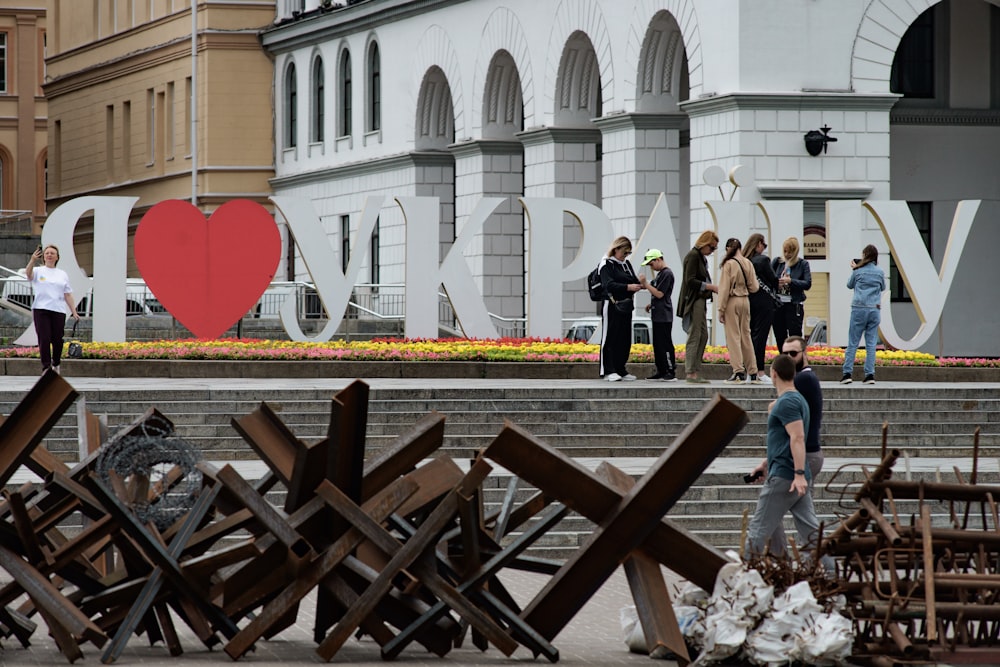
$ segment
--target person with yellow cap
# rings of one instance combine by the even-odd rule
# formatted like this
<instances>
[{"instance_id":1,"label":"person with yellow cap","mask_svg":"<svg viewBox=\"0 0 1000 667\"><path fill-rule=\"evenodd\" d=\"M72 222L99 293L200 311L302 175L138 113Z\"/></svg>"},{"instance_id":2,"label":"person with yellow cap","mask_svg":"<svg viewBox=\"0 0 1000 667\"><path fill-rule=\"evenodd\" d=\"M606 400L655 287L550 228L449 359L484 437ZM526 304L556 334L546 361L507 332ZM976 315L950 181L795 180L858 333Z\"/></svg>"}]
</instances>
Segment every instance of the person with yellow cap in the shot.
<instances>
[{"instance_id":1,"label":"person with yellow cap","mask_svg":"<svg viewBox=\"0 0 1000 667\"><path fill-rule=\"evenodd\" d=\"M652 342L656 372L646 379L669 382L676 381L676 366L675 351L671 332L673 316L672 295L675 279L672 270L667 266L662 252L657 249L650 249L645 255L642 266L649 266L655 273L655 277L645 286L651 297L651 302L646 307L646 311L650 313L652 325Z\"/></svg>"}]
</instances>

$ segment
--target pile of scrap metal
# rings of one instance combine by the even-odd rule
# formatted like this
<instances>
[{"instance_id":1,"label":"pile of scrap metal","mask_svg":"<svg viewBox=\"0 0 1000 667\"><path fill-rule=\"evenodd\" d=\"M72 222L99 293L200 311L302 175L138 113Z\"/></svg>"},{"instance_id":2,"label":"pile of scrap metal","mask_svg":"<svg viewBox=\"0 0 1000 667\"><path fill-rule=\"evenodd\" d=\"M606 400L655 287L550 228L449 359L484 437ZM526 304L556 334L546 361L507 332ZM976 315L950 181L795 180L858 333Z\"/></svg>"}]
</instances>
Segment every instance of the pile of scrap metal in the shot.
<instances>
[{"instance_id":1,"label":"pile of scrap metal","mask_svg":"<svg viewBox=\"0 0 1000 667\"><path fill-rule=\"evenodd\" d=\"M841 586L848 597L848 611L855 623L856 642L853 661L875 665L898 665L930 662L1000 664L1000 518L996 501L1000 500L1000 486L977 483L979 432L977 428L971 474L968 479L955 467L956 482L899 480L891 475L900 452L883 450L882 462L869 473L853 495L858 507L824 541L827 552L838 559ZM916 504L916 511L903 512L902 503Z\"/></svg>"},{"instance_id":2,"label":"pile of scrap metal","mask_svg":"<svg viewBox=\"0 0 1000 667\"><path fill-rule=\"evenodd\" d=\"M725 555L675 526L664 515L749 420L745 412L719 395L712 399L638 482L606 463L593 473L510 423L466 470L437 450L443 442L444 415L432 412L365 461L369 386L356 381L333 397L327 437L311 444L297 439L266 404L231 423L266 465L269 473L251 484L228 465L218 469L202 461L193 463L190 450L163 441L174 431L169 419L152 409L128 427L105 439L97 419L80 409L80 432L92 454L70 468L40 444L78 394L59 374L46 373L0 427L0 484L7 486L15 470L25 465L45 481L9 491L0 507L0 565L13 580L0 590L0 630L27 647L39 616L70 663L82 656L82 642L103 648L102 662L116 661L133 635L164 643L172 656L182 652L174 622L183 622L206 647L220 645L233 660L295 623L308 594L314 593L316 654L329 662L357 632L372 637L388 660L415 642L434 655L445 656L470 628L472 644L484 651L491 644L509 657L520 646L555 663L560 653L550 642L621 564L626 571L651 656L671 651L686 661L687 655L662 575L661 563L700 587L711 589ZM592 537L566 563L525 556L525 550L571 510L596 523ZM496 577L502 568L522 568L552 576L523 610ZM482 486L493 462L514 476L499 510L484 516ZM538 490L526 500L515 503L518 479ZM264 494L280 487L285 491L283 508L272 505Z\"/></svg>"}]
</instances>

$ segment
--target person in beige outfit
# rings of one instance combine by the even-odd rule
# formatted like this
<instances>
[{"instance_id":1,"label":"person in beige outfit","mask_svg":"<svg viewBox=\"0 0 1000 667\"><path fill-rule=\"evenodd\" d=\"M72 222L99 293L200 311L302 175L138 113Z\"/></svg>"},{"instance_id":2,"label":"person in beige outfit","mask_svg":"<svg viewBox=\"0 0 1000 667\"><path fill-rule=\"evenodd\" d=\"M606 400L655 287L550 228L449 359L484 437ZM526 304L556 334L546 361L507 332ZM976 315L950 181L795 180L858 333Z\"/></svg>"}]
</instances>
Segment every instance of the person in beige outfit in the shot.
<instances>
[{"instance_id":1,"label":"person in beige outfit","mask_svg":"<svg viewBox=\"0 0 1000 667\"><path fill-rule=\"evenodd\" d=\"M750 330L750 315L749 294L758 292L759 284L753 264L741 253L741 242L735 238L730 238L726 244L726 253L722 261L721 277L719 281L718 302L719 322L723 324L733 373L725 382L732 384L746 383L748 376L750 383L759 384L758 372Z\"/></svg>"}]
</instances>

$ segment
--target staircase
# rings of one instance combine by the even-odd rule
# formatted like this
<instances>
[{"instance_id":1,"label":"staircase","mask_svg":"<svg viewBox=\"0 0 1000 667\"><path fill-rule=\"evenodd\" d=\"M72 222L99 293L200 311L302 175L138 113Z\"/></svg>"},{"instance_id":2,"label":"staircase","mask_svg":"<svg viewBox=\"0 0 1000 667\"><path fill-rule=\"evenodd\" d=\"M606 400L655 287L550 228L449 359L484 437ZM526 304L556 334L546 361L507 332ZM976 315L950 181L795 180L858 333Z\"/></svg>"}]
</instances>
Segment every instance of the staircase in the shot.
<instances>
[{"instance_id":1,"label":"staircase","mask_svg":"<svg viewBox=\"0 0 1000 667\"><path fill-rule=\"evenodd\" d=\"M668 514L677 524L718 547L731 548L739 542L743 512L753 512L759 487L742 483L742 476L764 457L765 410L775 394L771 386L699 386L639 382L609 386L599 382L554 383L543 380L513 384L498 380L496 388L436 387L431 379L420 388L393 388L387 380L372 388L368 413L369 456L433 409L446 415L444 451L463 464L490 443L508 419L590 468L605 459L639 477L717 391L749 412L751 421ZM979 426L979 483L1000 483L1000 390L996 386L946 383L887 383L871 386L824 383L823 441L827 461L815 492L818 515L828 527L853 509L850 492L841 504L841 489L862 479L860 464L873 467L880 458L882 423L889 422L886 446L906 452L896 467L896 476L954 481L954 465L969 479L975 427ZM129 422L153 405L175 422L179 438L199 449L204 459L220 464L232 461L248 479L263 473L263 465L230 425L230 419L249 413L265 400L298 438L311 442L326 435L332 391L323 389L261 389L248 379L244 388L184 389L158 388L154 379L141 386L80 391L92 413L105 414L112 430ZM553 557L565 557L585 539L593 525L578 517L570 517L535 549ZM76 412L72 407L50 432L45 445L66 462L78 460ZM487 479L486 504L494 507L504 494L509 477L502 469ZM21 391L0 391L0 413L9 414L23 395ZM903 521L916 511L916 502L899 502L897 509ZM935 509L935 522L948 523L949 507ZM831 489L825 486L842 466ZM19 483L30 477L28 472L13 481ZM519 492L525 498L532 490L522 488Z\"/></svg>"}]
</instances>

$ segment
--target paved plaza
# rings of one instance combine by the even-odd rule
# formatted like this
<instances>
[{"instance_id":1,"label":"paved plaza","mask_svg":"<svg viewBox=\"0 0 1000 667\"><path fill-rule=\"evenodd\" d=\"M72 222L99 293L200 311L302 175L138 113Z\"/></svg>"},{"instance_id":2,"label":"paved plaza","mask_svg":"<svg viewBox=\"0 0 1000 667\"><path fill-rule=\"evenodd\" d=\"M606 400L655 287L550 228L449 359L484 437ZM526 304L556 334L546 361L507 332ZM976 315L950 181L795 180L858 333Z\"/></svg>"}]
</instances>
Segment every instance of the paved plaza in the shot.
<instances>
[{"instance_id":1,"label":"paved plaza","mask_svg":"<svg viewBox=\"0 0 1000 667\"><path fill-rule=\"evenodd\" d=\"M560 652L559 666L649 664L649 656L630 653L624 643L619 618L619 609L632 604L628 586L620 568L552 643ZM311 595L300 607L297 623L272 640L259 642L255 651L246 655L240 662L265 667L321 663L312 640L315 600ZM163 643L150 647L144 637L133 637L117 664L150 667L183 667L187 665L225 665L234 663L218 646L208 651L181 621L176 623L184 651L182 656L170 657ZM425 666L543 664L549 664L545 658L535 658L521 646L509 659L492 646L485 652L479 652L467 637L462 646L439 658L413 643L394 661L401 664ZM0 665L41 665L66 666L67 661L41 627L32 638L32 647L23 650L14 638L4 639L0 657ZM367 637L360 640L352 639L335 655L333 663L374 666L390 664L381 660L378 645ZM545 584L546 576L504 570L500 577L522 607ZM84 660L76 664L100 665L101 651L91 644L83 644ZM656 661L661 665L675 665L673 661Z\"/></svg>"}]
</instances>

